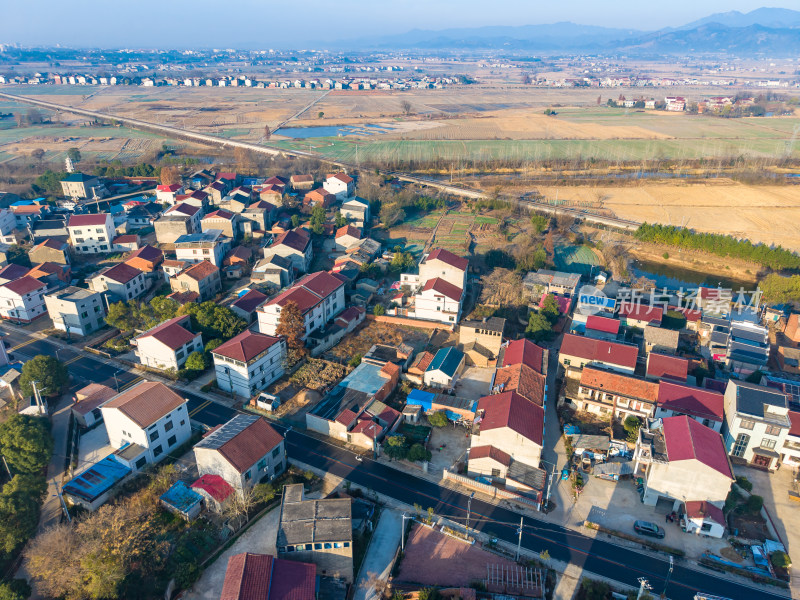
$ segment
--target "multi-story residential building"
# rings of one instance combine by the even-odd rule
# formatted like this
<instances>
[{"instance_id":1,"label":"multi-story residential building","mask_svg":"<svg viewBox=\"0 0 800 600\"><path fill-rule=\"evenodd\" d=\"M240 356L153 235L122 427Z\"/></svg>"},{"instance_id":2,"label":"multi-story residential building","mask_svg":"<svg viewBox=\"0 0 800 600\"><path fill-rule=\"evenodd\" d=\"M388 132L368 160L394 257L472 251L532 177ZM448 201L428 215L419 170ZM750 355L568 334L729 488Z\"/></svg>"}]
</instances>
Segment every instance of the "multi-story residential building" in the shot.
<instances>
[{"instance_id":1,"label":"multi-story residential building","mask_svg":"<svg viewBox=\"0 0 800 600\"><path fill-rule=\"evenodd\" d=\"M189 315L182 315L166 321L133 338L131 345L135 347L134 352L142 365L162 370L174 369L176 371L182 367L189 355L193 352L203 352L202 335L191 331L191 320Z\"/></svg>"},{"instance_id":2,"label":"multi-story residential building","mask_svg":"<svg viewBox=\"0 0 800 600\"><path fill-rule=\"evenodd\" d=\"M271 226L274 220L274 216L276 212L276 207L268 202L263 200L259 200L252 203L241 212L241 218L244 226L245 222L251 231L266 232Z\"/></svg>"},{"instance_id":3,"label":"multi-story residential building","mask_svg":"<svg viewBox=\"0 0 800 600\"><path fill-rule=\"evenodd\" d=\"M324 271L307 275L299 280L290 288L279 294L260 307L257 314L260 332L270 335L275 335L283 307L290 302L295 302L305 320L306 338L313 332L320 329L337 315L345 309L344 281L335 275Z\"/></svg>"},{"instance_id":4,"label":"multi-story residential building","mask_svg":"<svg viewBox=\"0 0 800 600\"><path fill-rule=\"evenodd\" d=\"M353 196L355 192L355 183L354 179L344 173L339 173L327 175L322 188L327 192L334 195L336 199L342 201Z\"/></svg>"},{"instance_id":5,"label":"multi-story residential building","mask_svg":"<svg viewBox=\"0 0 800 600\"><path fill-rule=\"evenodd\" d=\"M790 410L788 415L790 419L791 425L789 432L781 450L781 458L782 464L794 467L800 466L800 412Z\"/></svg>"},{"instance_id":6,"label":"multi-story residential building","mask_svg":"<svg viewBox=\"0 0 800 600\"><path fill-rule=\"evenodd\" d=\"M333 205L336 201L336 196L333 194L328 192L324 189L318 189L314 190L311 190L306 193L303 199L303 204L305 207L312 208L317 206L321 206L326 209Z\"/></svg>"},{"instance_id":7,"label":"multi-story residential building","mask_svg":"<svg viewBox=\"0 0 800 600\"><path fill-rule=\"evenodd\" d=\"M202 216L202 208L183 202L173 206L154 222L154 226L158 243L162 244L173 243L182 236L200 232Z\"/></svg>"},{"instance_id":8,"label":"multi-story residential building","mask_svg":"<svg viewBox=\"0 0 800 600\"><path fill-rule=\"evenodd\" d=\"M149 288L145 273L132 266L124 263L120 263L100 271L97 275L90 279L90 289L102 293L107 292L112 298L108 301L127 301L139 297Z\"/></svg>"},{"instance_id":9,"label":"multi-story residential building","mask_svg":"<svg viewBox=\"0 0 800 600\"><path fill-rule=\"evenodd\" d=\"M67 228L69 232L70 241L75 251L84 254L104 252L111 252L113 248L112 241L115 236L115 227L112 215L107 213L71 215Z\"/></svg>"},{"instance_id":10,"label":"multi-story residential building","mask_svg":"<svg viewBox=\"0 0 800 600\"><path fill-rule=\"evenodd\" d=\"M638 346L589 338L582 336L568 333L564 334L559 352L559 363L563 368L581 369L586 366L598 366L623 373L632 375L635 370L638 358Z\"/></svg>"},{"instance_id":11,"label":"multi-story residential building","mask_svg":"<svg viewBox=\"0 0 800 600\"><path fill-rule=\"evenodd\" d=\"M186 401L164 384L158 382L142 381L113 398L101 407L102 414L110 444L124 453L124 458L135 470L139 470L149 463L156 463L164 459L170 451L174 450L189 440L191 433L190 420Z\"/></svg>"},{"instance_id":12,"label":"multi-story residential building","mask_svg":"<svg viewBox=\"0 0 800 600\"><path fill-rule=\"evenodd\" d=\"M207 260L219 269L223 264L224 258L231 248L232 244L231 240L223 235L221 230L209 230L204 232L180 236L174 243L176 259L191 262L198 262Z\"/></svg>"},{"instance_id":13,"label":"multi-story residential building","mask_svg":"<svg viewBox=\"0 0 800 600\"><path fill-rule=\"evenodd\" d=\"M70 286L44 296L45 304L55 329L81 336L85 336L102 328L105 324L105 308L100 293L90 290Z\"/></svg>"},{"instance_id":14,"label":"multi-story residential building","mask_svg":"<svg viewBox=\"0 0 800 600\"><path fill-rule=\"evenodd\" d=\"M199 475L219 475L241 495L245 493L258 483L272 480L286 469L287 463L283 437L262 417L249 414L239 414L209 434L193 447Z\"/></svg>"},{"instance_id":15,"label":"multi-story residential building","mask_svg":"<svg viewBox=\"0 0 800 600\"><path fill-rule=\"evenodd\" d=\"M542 269L535 272L529 272L525 277L523 281L523 286L533 297L537 298L547 294L554 294L571 298L575 297L577 289L580 282L580 275L575 273L568 273Z\"/></svg>"},{"instance_id":16,"label":"multi-story residential building","mask_svg":"<svg viewBox=\"0 0 800 600\"><path fill-rule=\"evenodd\" d=\"M239 214L227 210L219 209L204 216L201 222L201 229L203 232L220 230L222 234L235 242L240 236L240 218Z\"/></svg>"},{"instance_id":17,"label":"multi-story residential building","mask_svg":"<svg viewBox=\"0 0 800 600\"><path fill-rule=\"evenodd\" d=\"M643 503L654 507L660 499L673 500L673 510L682 515L681 521L687 532L719 538L723 536L726 525L722 510L734 479L731 465L719 433L686 416L677 416L652 421L649 426L640 428L634 456L634 476L644 478Z\"/></svg>"},{"instance_id":18,"label":"multi-story residential building","mask_svg":"<svg viewBox=\"0 0 800 600\"><path fill-rule=\"evenodd\" d=\"M279 559L295 560L315 564L319 575L341 579L348 583L353 581L352 517L351 498L305 499L303 484L295 484L284 486L276 543Z\"/></svg>"},{"instance_id":19,"label":"multi-story residential building","mask_svg":"<svg viewBox=\"0 0 800 600\"><path fill-rule=\"evenodd\" d=\"M0 317L15 321L30 322L44 314L46 310L44 296L46 285L37 279L26 275L0 285Z\"/></svg>"},{"instance_id":20,"label":"multi-story residential building","mask_svg":"<svg viewBox=\"0 0 800 600\"><path fill-rule=\"evenodd\" d=\"M623 422L629 415L644 419L653 416L660 386L654 382L610 371L587 366L580 372L580 380L575 396L571 397L569 383L567 387L567 397L580 409L603 415L611 414L615 419Z\"/></svg>"},{"instance_id":21,"label":"multi-story residential building","mask_svg":"<svg viewBox=\"0 0 800 600\"><path fill-rule=\"evenodd\" d=\"M13 212L5 208L0 209L0 243L9 244L15 244L19 241L17 237L21 238L24 232L17 230L17 220Z\"/></svg>"},{"instance_id":22,"label":"multi-story residential building","mask_svg":"<svg viewBox=\"0 0 800 600\"><path fill-rule=\"evenodd\" d=\"M370 223L370 212L369 203L361 197L355 197L342 203L340 211L343 217L349 221L354 225L361 228L368 227Z\"/></svg>"},{"instance_id":23,"label":"multi-story residential building","mask_svg":"<svg viewBox=\"0 0 800 600\"><path fill-rule=\"evenodd\" d=\"M106 192L106 188L100 181L98 177L77 172L69 174L66 178L61 181L62 192L65 197L76 199L81 199L92 198L96 196L101 198L105 196Z\"/></svg>"},{"instance_id":24,"label":"multi-story residential building","mask_svg":"<svg viewBox=\"0 0 800 600\"><path fill-rule=\"evenodd\" d=\"M188 291L197 293L201 302L212 299L220 292L222 288L220 271L217 267L207 260L191 265L176 275L170 278L170 285L172 290L176 292L184 292Z\"/></svg>"},{"instance_id":25,"label":"multi-story residential building","mask_svg":"<svg viewBox=\"0 0 800 600\"><path fill-rule=\"evenodd\" d=\"M283 233L276 237L273 243L263 248L264 258L268 259L275 255L287 258L291 260L294 267L298 272L305 273L308 271L313 257L313 250L310 236L306 230L298 228Z\"/></svg>"},{"instance_id":26,"label":"multi-story residential building","mask_svg":"<svg viewBox=\"0 0 800 600\"><path fill-rule=\"evenodd\" d=\"M724 398L723 394L714 390L700 388L666 380L662 380L658 386L658 403L655 413L655 417L662 418L685 415L720 433L724 419Z\"/></svg>"},{"instance_id":27,"label":"multi-story residential building","mask_svg":"<svg viewBox=\"0 0 800 600\"><path fill-rule=\"evenodd\" d=\"M788 436L791 425L787 396L784 392L773 388L731 379L727 385L724 396L725 405L724 410L725 422L722 429L726 448L730 455L735 459L772 470L776 469L780 460L780 452Z\"/></svg>"},{"instance_id":28,"label":"multi-story residential building","mask_svg":"<svg viewBox=\"0 0 800 600\"><path fill-rule=\"evenodd\" d=\"M184 187L180 184L173 184L169 185L158 185L156 189L156 197L158 201L163 204L165 203L171 205L175 204L176 195L180 194L184 194Z\"/></svg>"},{"instance_id":29,"label":"multi-story residential building","mask_svg":"<svg viewBox=\"0 0 800 600\"><path fill-rule=\"evenodd\" d=\"M53 239L47 239L37 244L29 251L28 255L31 263L37 263L52 262L58 264L68 265L71 262L69 250L69 245L67 242Z\"/></svg>"},{"instance_id":30,"label":"multi-story residential building","mask_svg":"<svg viewBox=\"0 0 800 600\"><path fill-rule=\"evenodd\" d=\"M418 284L423 286L429 281L435 279L440 279L447 282L463 291L466 284L467 271L469 263L468 259L454 254L448 250L437 248L424 257L419 264L419 276Z\"/></svg>"},{"instance_id":31,"label":"multi-story residential building","mask_svg":"<svg viewBox=\"0 0 800 600\"><path fill-rule=\"evenodd\" d=\"M459 349L466 354L467 365L486 367L494 366L502 346L506 320L498 317L492 317L481 321L463 321L459 326Z\"/></svg>"},{"instance_id":32,"label":"multi-story residential building","mask_svg":"<svg viewBox=\"0 0 800 600\"><path fill-rule=\"evenodd\" d=\"M260 333L248 329L219 346L212 351L218 388L249 399L258 390L262 390L283 375L286 355L286 342L281 338Z\"/></svg>"},{"instance_id":33,"label":"multi-story residential building","mask_svg":"<svg viewBox=\"0 0 800 600\"><path fill-rule=\"evenodd\" d=\"M0 269L0 285L10 282L25 276L29 273L31 269L15 263L10 263Z\"/></svg>"}]
</instances>

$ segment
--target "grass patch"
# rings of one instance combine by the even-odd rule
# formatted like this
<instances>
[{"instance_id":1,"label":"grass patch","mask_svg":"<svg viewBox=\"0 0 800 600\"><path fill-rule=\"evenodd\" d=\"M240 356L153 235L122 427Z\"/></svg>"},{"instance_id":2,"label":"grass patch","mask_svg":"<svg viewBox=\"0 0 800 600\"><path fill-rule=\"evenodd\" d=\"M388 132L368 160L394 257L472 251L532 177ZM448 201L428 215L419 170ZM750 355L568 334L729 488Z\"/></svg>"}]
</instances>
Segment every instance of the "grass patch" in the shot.
<instances>
[{"instance_id":1,"label":"grass patch","mask_svg":"<svg viewBox=\"0 0 800 600\"><path fill-rule=\"evenodd\" d=\"M634 535L607 528L601 525L586 520L584 523L585 528L591 529L617 537L638 543L656 550L680 557L685 557L685 551L662 544L643 539L639 536Z\"/></svg>"}]
</instances>

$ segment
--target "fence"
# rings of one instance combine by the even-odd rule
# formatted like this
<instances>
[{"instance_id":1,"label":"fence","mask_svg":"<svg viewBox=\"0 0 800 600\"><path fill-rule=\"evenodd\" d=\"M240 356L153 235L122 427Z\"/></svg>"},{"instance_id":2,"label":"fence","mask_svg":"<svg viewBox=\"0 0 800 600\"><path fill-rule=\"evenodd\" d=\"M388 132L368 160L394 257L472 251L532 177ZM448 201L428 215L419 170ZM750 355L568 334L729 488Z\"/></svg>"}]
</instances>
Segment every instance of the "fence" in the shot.
<instances>
[{"instance_id":1,"label":"fence","mask_svg":"<svg viewBox=\"0 0 800 600\"><path fill-rule=\"evenodd\" d=\"M444 470L443 473L443 479L453 481L470 488L488 495L496 499L501 499L512 500L539 509L539 503L529 498L509 491L500 489L490 485L481 483L472 479Z\"/></svg>"}]
</instances>

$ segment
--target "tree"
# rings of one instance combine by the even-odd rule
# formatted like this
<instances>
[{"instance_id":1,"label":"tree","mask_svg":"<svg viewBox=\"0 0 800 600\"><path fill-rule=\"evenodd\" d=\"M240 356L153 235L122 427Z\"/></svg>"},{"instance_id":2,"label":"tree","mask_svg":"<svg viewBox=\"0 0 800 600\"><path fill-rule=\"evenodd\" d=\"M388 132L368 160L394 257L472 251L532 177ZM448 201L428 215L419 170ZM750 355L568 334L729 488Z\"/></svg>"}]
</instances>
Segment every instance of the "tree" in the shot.
<instances>
[{"instance_id":1,"label":"tree","mask_svg":"<svg viewBox=\"0 0 800 600\"><path fill-rule=\"evenodd\" d=\"M205 356L203 352L195 351L190 354L187 358L185 364L185 368L190 370L197 371L202 371L206 369L207 365Z\"/></svg>"},{"instance_id":2,"label":"tree","mask_svg":"<svg viewBox=\"0 0 800 600\"><path fill-rule=\"evenodd\" d=\"M335 218L335 224L337 228L340 228L345 226L348 222L346 218L342 215L341 211L337 211Z\"/></svg>"},{"instance_id":3,"label":"tree","mask_svg":"<svg viewBox=\"0 0 800 600\"><path fill-rule=\"evenodd\" d=\"M297 304L292 301L288 301L282 308L277 327L276 328L276 335L286 337L288 360L290 365L293 365L303 358L307 352L303 338L305 334L305 320Z\"/></svg>"},{"instance_id":4,"label":"tree","mask_svg":"<svg viewBox=\"0 0 800 600\"><path fill-rule=\"evenodd\" d=\"M412 445L408 451L407 459L414 462L423 461L430 461L432 457L432 453L424 448L421 444L417 443Z\"/></svg>"},{"instance_id":5,"label":"tree","mask_svg":"<svg viewBox=\"0 0 800 600\"><path fill-rule=\"evenodd\" d=\"M376 316L380 316L385 315L386 311L385 307L381 304L376 304L373 309L373 314Z\"/></svg>"},{"instance_id":6,"label":"tree","mask_svg":"<svg viewBox=\"0 0 800 600\"><path fill-rule=\"evenodd\" d=\"M191 561L182 562L177 565L174 571L174 577L176 585L179 589L188 589L195 583L201 574L201 570L195 561L191 559Z\"/></svg>"},{"instance_id":7,"label":"tree","mask_svg":"<svg viewBox=\"0 0 800 600\"><path fill-rule=\"evenodd\" d=\"M10 581L0 583L0 600L26 600L31 596L32 590L26 579L18 578Z\"/></svg>"},{"instance_id":8,"label":"tree","mask_svg":"<svg viewBox=\"0 0 800 600\"><path fill-rule=\"evenodd\" d=\"M0 493L0 551L8 554L12 553L24 544L35 532L38 525L39 513L39 505L45 495L47 487L44 477L38 474L17 474L5 485Z\"/></svg>"},{"instance_id":9,"label":"tree","mask_svg":"<svg viewBox=\"0 0 800 600\"><path fill-rule=\"evenodd\" d=\"M379 213L379 219L384 227L388 228L404 220L405 218L405 211L396 203L386 203L381 206Z\"/></svg>"},{"instance_id":10,"label":"tree","mask_svg":"<svg viewBox=\"0 0 800 600\"><path fill-rule=\"evenodd\" d=\"M161 168L160 175L160 180L162 185L172 185L181 183L181 177L179 172L177 168L172 166L165 166Z\"/></svg>"},{"instance_id":11,"label":"tree","mask_svg":"<svg viewBox=\"0 0 800 600\"><path fill-rule=\"evenodd\" d=\"M542 306L540 312L551 324L555 324L558 320L560 316L559 307L554 295L548 294L545 298Z\"/></svg>"},{"instance_id":12,"label":"tree","mask_svg":"<svg viewBox=\"0 0 800 600\"><path fill-rule=\"evenodd\" d=\"M37 148L31 151L31 157L41 164L45 155L45 151L41 148Z\"/></svg>"},{"instance_id":13,"label":"tree","mask_svg":"<svg viewBox=\"0 0 800 600\"><path fill-rule=\"evenodd\" d=\"M121 301L109 305L105 319L107 324L122 331L128 331L134 328L136 325L131 305Z\"/></svg>"},{"instance_id":14,"label":"tree","mask_svg":"<svg viewBox=\"0 0 800 600\"><path fill-rule=\"evenodd\" d=\"M33 394L32 382L36 382L36 387L41 395L49 397L59 395L66 385L69 378L67 368L62 362L58 361L54 356L38 355L23 364L20 380L20 388L23 395L29 396Z\"/></svg>"},{"instance_id":15,"label":"tree","mask_svg":"<svg viewBox=\"0 0 800 600\"><path fill-rule=\"evenodd\" d=\"M319 111L317 115L319 120L324 118L324 113L323 111Z\"/></svg>"},{"instance_id":16,"label":"tree","mask_svg":"<svg viewBox=\"0 0 800 600\"><path fill-rule=\"evenodd\" d=\"M406 442L405 436L397 434L387 436L387 437L383 447L385 454L394 460L400 460L406 457L407 453Z\"/></svg>"},{"instance_id":17,"label":"tree","mask_svg":"<svg viewBox=\"0 0 800 600\"><path fill-rule=\"evenodd\" d=\"M191 315L192 331L200 331L205 339L219 339L228 340L246 329L247 323L229 308L220 306L212 301L207 301L200 304L190 303L180 307L176 315Z\"/></svg>"},{"instance_id":18,"label":"tree","mask_svg":"<svg viewBox=\"0 0 800 600\"><path fill-rule=\"evenodd\" d=\"M633 444L638 439L639 431L642 425L641 421L637 416L629 415L623 423L623 427L627 433L627 440Z\"/></svg>"},{"instance_id":19,"label":"tree","mask_svg":"<svg viewBox=\"0 0 800 600\"><path fill-rule=\"evenodd\" d=\"M352 367L356 367L360 365L362 361L362 357L363 358L361 354L355 354L348 362L348 366Z\"/></svg>"},{"instance_id":20,"label":"tree","mask_svg":"<svg viewBox=\"0 0 800 600\"><path fill-rule=\"evenodd\" d=\"M82 157L79 149L75 147L72 147L67 150L67 157L71 160L74 165L80 162Z\"/></svg>"},{"instance_id":21,"label":"tree","mask_svg":"<svg viewBox=\"0 0 800 600\"><path fill-rule=\"evenodd\" d=\"M291 220L292 228L297 228L300 224L300 219L299 215L295 214L296 215L292 215Z\"/></svg>"},{"instance_id":22,"label":"tree","mask_svg":"<svg viewBox=\"0 0 800 600\"><path fill-rule=\"evenodd\" d=\"M313 233L320 235L324 232L324 227L326 219L326 212L324 207L320 204L318 204L312 209L311 216L311 220L310 220Z\"/></svg>"},{"instance_id":23,"label":"tree","mask_svg":"<svg viewBox=\"0 0 800 600\"><path fill-rule=\"evenodd\" d=\"M547 217L534 213L531 217L530 221L533 226L534 230L537 234L541 234L543 232L549 227L550 219Z\"/></svg>"},{"instance_id":24,"label":"tree","mask_svg":"<svg viewBox=\"0 0 800 600\"><path fill-rule=\"evenodd\" d=\"M781 569L787 569L791 563L789 555L782 551L779 550L772 553L770 559L773 565L774 566ZM3 598L0 595L0 600Z\"/></svg>"},{"instance_id":25,"label":"tree","mask_svg":"<svg viewBox=\"0 0 800 600\"><path fill-rule=\"evenodd\" d=\"M554 244L553 233L551 229L545 237L543 245L544 249L546 252L549 259L552 260L554 256Z\"/></svg>"},{"instance_id":26,"label":"tree","mask_svg":"<svg viewBox=\"0 0 800 600\"><path fill-rule=\"evenodd\" d=\"M447 426L450 422L445 412L446 411L436 411L427 415L428 422L431 426L436 427L442 427Z\"/></svg>"},{"instance_id":27,"label":"tree","mask_svg":"<svg viewBox=\"0 0 800 600\"><path fill-rule=\"evenodd\" d=\"M271 131L268 125L265 125L264 130L264 138L265 140L269 140L271 137Z\"/></svg>"},{"instance_id":28,"label":"tree","mask_svg":"<svg viewBox=\"0 0 800 600\"><path fill-rule=\"evenodd\" d=\"M758 495L751 495L746 501L743 510L747 513L751 514L755 514L760 512L763 506L763 497Z\"/></svg>"},{"instance_id":29,"label":"tree","mask_svg":"<svg viewBox=\"0 0 800 600\"><path fill-rule=\"evenodd\" d=\"M409 116L414 113L413 112L413 108L409 100L403 100L400 103L400 107L402 112L405 116Z\"/></svg>"},{"instance_id":30,"label":"tree","mask_svg":"<svg viewBox=\"0 0 800 600\"><path fill-rule=\"evenodd\" d=\"M253 166L254 162L252 152L245 148L236 146L234 149L234 160L239 171L248 172Z\"/></svg>"},{"instance_id":31,"label":"tree","mask_svg":"<svg viewBox=\"0 0 800 600\"><path fill-rule=\"evenodd\" d=\"M30 268L32 266L28 254L28 250L17 245L11 245L6 254L7 262L16 264Z\"/></svg>"},{"instance_id":32,"label":"tree","mask_svg":"<svg viewBox=\"0 0 800 600\"><path fill-rule=\"evenodd\" d=\"M536 313L531 313L525 333L526 336L533 340L538 342L550 339L553 334L552 326L550 322L540 311Z\"/></svg>"},{"instance_id":33,"label":"tree","mask_svg":"<svg viewBox=\"0 0 800 600\"><path fill-rule=\"evenodd\" d=\"M19 473L40 473L49 462L53 451L53 441L50 431L49 421L43 418L33 416L14 413L4 423L0 424L0 450L6 459L11 469Z\"/></svg>"},{"instance_id":34,"label":"tree","mask_svg":"<svg viewBox=\"0 0 800 600\"><path fill-rule=\"evenodd\" d=\"M395 252L389 265L389 269L393 272L398 274L407 271L415 266L416 262L413 255L409 252Z\"/></svg>"},{"instance_id":35,"label":"tree","mask_svg":"<svg viewBox=\"0 0 800 600\"><path fill-rule=\"evenodd\" d=\"M529 74L528 73L524 73L521 79L521 83L524 85L530 85L532 81Z\"/></svg>"}]
</instances>

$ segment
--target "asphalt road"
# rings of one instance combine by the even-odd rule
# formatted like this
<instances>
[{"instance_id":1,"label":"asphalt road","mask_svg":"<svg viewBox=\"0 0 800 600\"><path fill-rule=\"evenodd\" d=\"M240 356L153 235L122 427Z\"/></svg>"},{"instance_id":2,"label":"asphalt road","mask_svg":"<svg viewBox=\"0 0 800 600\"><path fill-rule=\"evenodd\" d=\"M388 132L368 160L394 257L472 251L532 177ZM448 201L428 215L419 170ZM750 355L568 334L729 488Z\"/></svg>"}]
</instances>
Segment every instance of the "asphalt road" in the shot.
<instances>
[{"instance_id":1,"label":"asphalt road","mask_svg":"<svg viewBox=\"0 0 800 600\"><path fill-rule=\"evenodd\" d=\"M409 505L419 504L425 510L431 506L437 514L458 522L465 522L469 496L365 458L359 463L353 453L292 429L286 435L287 453L292 458ZM553 559L570 563L588 571L637 587L639 577L647 578L656 594L661 594L670 565L667 561L635 550L585 536L559 525L526 517L523 526L522 547L539 552L547 550ZM66 363L73 379L70 390L76 390L92 381L124 390L141 381L141 377L97 358L82 355L70 348L63 348L49 341L31 337L28 333L6 329L4 340L12 358L23 362L38 354L54 355ZM677 558L666 596L673 600L692 600L697 590L737 600L772 600L788 596L757 589L693 567L686 561ZM475 498L471 504L471 524L473 528L513 544L517 544L520 513ZM209 428L224 423L236 414L236 410L183 390L175 390L188 399L191 419Z\"/></svg>"}]
</instances>

